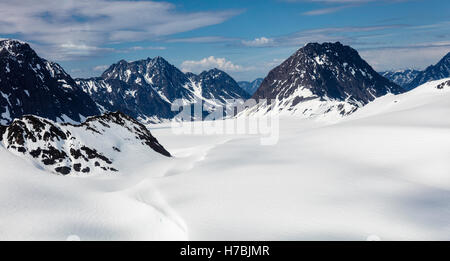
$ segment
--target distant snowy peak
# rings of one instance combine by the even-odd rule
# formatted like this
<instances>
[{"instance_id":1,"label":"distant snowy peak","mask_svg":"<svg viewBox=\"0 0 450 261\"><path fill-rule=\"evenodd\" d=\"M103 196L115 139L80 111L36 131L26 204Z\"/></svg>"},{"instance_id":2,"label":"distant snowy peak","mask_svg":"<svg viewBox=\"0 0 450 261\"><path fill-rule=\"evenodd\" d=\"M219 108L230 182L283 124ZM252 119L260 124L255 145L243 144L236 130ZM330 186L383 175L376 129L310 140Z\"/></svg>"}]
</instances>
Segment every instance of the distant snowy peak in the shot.
<instances>
[{"instance_id":1,"label":"distant snowy peak","mask_svg":"<svg viewBox=\"0 0 450 261\"><path fill-rule=\"evenodd\" d=\"M381 72L380 74L384 77L397 84L402 87L407 85L411 83L420 73L420 71L412 69L408 69L404 70L390 71Z\"/></svg>"},{"instance_id":2,"label":"distant snowy peak","mask_svg":"<svg viewBox=\"0 0 450 261\"><path fill-rule=\"evenodd\" d=\"M299 114L307 117L334 112L340 115L350 114L358 108L381 96L391 93L398 94L404 91L401 87L391 82L374 71L372 67L359 56L358 52L350 47L337 42L320 44L316 43L311 43L302 48L269 73L253 96L256 99L274 99L277 103L265 109L261 108L255 110L276 110L294 114Z\"/></svg>"},{"instance_id":3,"label":"distant snowy peak","mask_svg":"<svg viewBox=\"0 0 450 261\"><path fill-rule=\"evenodd\" d=\"M261 78L259 78L251 82L243 81L238 82L238 85L248 93L248 94L253 95L257 90L260 86L262 82L265 79Z\"/></svg>"},{"instance_id":4,"label":"distant snowy peak","mask_svg":"<svg viewBox=\"0 0 450 261\"><path fill-rule=\"evenodd\" d=\"M439 61L436 65L433 65L427 68L423 71L418 74L415 79L405 86L406 89L410 90L416 88L416 87L425 83L431 81L442 79L449 77L450 77L450 51L446 56Z\"/></svg>"},{"instance_id":5,"label":"distant snowy peak","mask_svg":"<svg viewBox=\"0 0 450 261\"><path fill-rule=\"evenodd\" d=\"M58 64L40 58L28 44L13 40L2 40L0 46L0 124L9 124L13 119L28 114L33 114L55 120L73 122L80 122L84 117L100 114L95 104L92 100Z\"/></svg>"},{"instance_id":6,"label":"distant snowy peak","mask_svg":"<svg viewBox=\"0 0 450 261\"><path fill-rule=\"evenodd\" d=\"M0 126L0 143L7 149L18 156L28 158L44 169L63 175L89 173L109 173L118 171L115 161L121 154L125 150L131 146L135 149L151 150L163 156L170 157L170 153L155 139L147 128L135 120L124 114L116 112L90 118L84 123L79 125L61 124L42 118L34 116L26 116L15 120L8 126Z\"/></svg>"},{"instance_id":7,"label":"distant snowy peak","mask_svg":"<svg viewBox=\"0 0 450 261\"><path fill-rule=\"evenodd\" d=\"M199 93L204 101L208 101L215 100L220 103L224 105L227 103L227 100L234 99L247 99L251 96L243 90L233 78L226 73L218 69L213 69L211 70L203 72L198 75L191 74L187 74L192 84L199 89L201 89L201 93Z\"/></svg>"}]
</instances>

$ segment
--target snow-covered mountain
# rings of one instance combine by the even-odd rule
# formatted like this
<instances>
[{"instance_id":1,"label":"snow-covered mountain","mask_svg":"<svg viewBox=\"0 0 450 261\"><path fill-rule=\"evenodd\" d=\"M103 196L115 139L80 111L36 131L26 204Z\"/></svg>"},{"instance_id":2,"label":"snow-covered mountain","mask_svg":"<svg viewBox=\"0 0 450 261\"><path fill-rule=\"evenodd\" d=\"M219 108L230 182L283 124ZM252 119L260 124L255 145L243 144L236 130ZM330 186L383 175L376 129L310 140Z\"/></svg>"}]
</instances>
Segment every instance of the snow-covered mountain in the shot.
<instances>
[{"instance_id":1,"label":"snow-covered mountain","mask_svg":"<svg viewBox=\"0 0 450 261\"><path fill-rule=\"evenodd\" d=\"M253 95L260 86L261 84L264 79L262 78L257 78L257 79L251 82L246 81L242 81L238 82L238 85L248 93L251 95Z\"/></svg>"},{"instance_id":2,"label":"snow-covered mountain","mask_svg":"<svg viewBox=\"0 0 450 261\"><path fill-rule=\"evenodd\" d=\"M190 73L186 74L190 81L193 87L194 93L199 97L206 103L213 104L225 105L229 102L226 100L241 99L246 99L250 98L250 95L238 85L236 81L230 76L226 73L218 69L210 69L212 70L202 72L198 75Z\"/></svg>"},{"instance_id":3,"label":"snow-covered mountain","mask_svg":"<svg viewBox=\"0 0 450 261\"><path fill-rule=\"evenodd\" d=\"M435 65L430 66L423 71L418 74L415 79L405 86L406 89L409 90L413 89L427 82L442 79L449 77L450 77L450 52Z\"/></svg>"},{"instance_id":4,"label":"snow-covered mountain","mask_svg":"<svg viewBox=\"0 0 450 261\"><path fill-rule=\"evenodd\" d=\"M58 64L46 60L39 57L36 53L28 44L14 40L2 40L0 43L0 124L8 124L14 119L27 114L32 114L54 120L54 121L79 122L88 116L98 115L99 111L96 105L93 101Z\"/></svg>"},{"instance_id":5,"label":"snow-covered mountain","mask_svg":"<svg viewBox=\"0 0 450 261\"><path fill-rule=\"evenodd\" d=\"M408 69L404 70L391 71L379 72L382 76L388 79L402 87L403 87L409 84L419 75L420 71L412 69Z\"/></svg>"},{"instance_id":6,"label":"snow-covered mountain","mask_svg":"<svg viewBox=\"0 0 450 261\"><path fill-rule=\"evenodd\" d=\"M206 71L198 75L190 73L184 73L161 57L131 62L121 61L109 67L99 78L85 79L77 79L77 83L106 111L120 110L144 121L157 121L163 119L171 119L176 115L170 110L173 103L180 100L186 105L202 102L211 106L227 104L227 99L245 99L250 97L228 74L217 69Z\"/></svg>"},{"instance_id":7,"label":"snow-covered mountain","mask_svg":"<svg viewBox=\"0 0 450 261\"><path fill-rule=\"evenodd\" d=\"M160 119L170 119L175 115L171 110L171 105L158 94L153 88L133 83L129 83L115 79L109 79L107 80L100 78L80 79L76 79L78 84L85 92L89 94L103 112L120 111L144 122L153 121L157 121Z\"/></svg>"},{"instance_id":8,"label":"snow-covered mountain","mask_svg":"<svg viewBox=\"0 0 450 261\"><path fill-rule=\"evenodd\" d=\"M51 172L65 175L72 174L107 172L116 172L120 169L116 164L126 153L158 153L169 158L171 154L162 147L146 127L130 117L118 112L88 118L83 124L75 125L64 123L60 124L40 117L29 115L16 119L8 126L0 126L0 143L11 152L17 155L28 159L41 168Z\"/></svg>"},{"instance_id":9,"label":"snow-covered mountain","mask_svg":"<svg viewBox=\"0 0 450 261\"><path fill-rule=\"evenodd\" d=\"M389 93L398 94L404 92L401 87L378 74L370 65L361 58L356 50L337 42L320 44L316 43L311 43L300 49L280 65L271 71L253 96L256 100L265 99L272 99L276 101L269 106L256 106L250 109L245 113L256 114L264 114L270 111L277 111L283 113L299 115L306 117L329 115L341 116L350 114L359 108L379 97Z\"/></svg>"}]
</instances>

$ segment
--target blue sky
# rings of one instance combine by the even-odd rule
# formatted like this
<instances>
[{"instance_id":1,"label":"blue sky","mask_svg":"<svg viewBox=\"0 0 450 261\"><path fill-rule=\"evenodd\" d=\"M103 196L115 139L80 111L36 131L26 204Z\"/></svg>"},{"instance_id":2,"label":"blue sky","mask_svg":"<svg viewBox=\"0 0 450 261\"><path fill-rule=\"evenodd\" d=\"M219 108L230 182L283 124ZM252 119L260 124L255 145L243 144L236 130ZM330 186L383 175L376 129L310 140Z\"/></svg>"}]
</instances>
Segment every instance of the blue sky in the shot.
<instances>
[{"instance_id":1,"label":"blue sky","mask_svg":"<svg viewBox=\"0 0 450 261\"><path fill-rule=\"evenodd\" d=\"M2 0L0 4L0 38L14 38L29 42L41 56L59 63L74 77L98 76L107 66L121 59L132 61L149 57L161 56L182 70L197 72L216 67L229 73L237 80L252 80L258 77L264 77L270 70L308 42L340 41L353 47L377 70L413 68L421 69L436 62L450 51L450 1L434 0L228 0L224 1L202 0L133 1L129 0L40 0Z\"/></svg>"}]
</instances>

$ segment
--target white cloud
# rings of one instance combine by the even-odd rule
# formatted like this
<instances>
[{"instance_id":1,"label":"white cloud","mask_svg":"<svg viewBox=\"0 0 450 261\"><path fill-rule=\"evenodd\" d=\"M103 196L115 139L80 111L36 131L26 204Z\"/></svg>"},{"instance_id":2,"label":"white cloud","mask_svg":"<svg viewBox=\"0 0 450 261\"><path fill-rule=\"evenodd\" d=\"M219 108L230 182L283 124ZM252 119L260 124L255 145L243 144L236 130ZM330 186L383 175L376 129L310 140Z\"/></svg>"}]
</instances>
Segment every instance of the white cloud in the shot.
<instances>
[{"instance_id":1,"label":"white cloud","mask_svg":"<svg viewBox=\"0 0 450 261\"><path fill-rule=\"evenodd\" d=\"M182 71L187 72L192 72L197 73L202 71L211 69L216 68L224 71L233 72L238 72L247 70L249 69L239 65L236 65L229 61L224 58L217 58L213 56L208 57L198 61L190 60L184 61L181 65Z\"/></svg>"},{"instance_id":2,"label":"white cloud","mask_svg":"<svg viewBox=\"0 0 450 261\"><path fill-rule=\"evenodd\" d=\"M261 38L255 38L254 40L248 41L242 41L242 44L246 46L253 47L259 47L270 46L274 44L274 39L263 37L259 37Z\"/></svg>"},{"instance_id":3,"label":"white cloud","mask_svg":"<svg viewBox=\"0 0 450 261\"><path fill-rule=\"evenodd\" d=\"M235 10L208 12L178 12L173 4L167 2L122 0L68 0L55 2L54 0L42 0L38 1L32 0L2 0L0 11L0 32L5 35L16 34L23 40L32 42L52 57L58 59L71 58L75 56L86 56L105 51L104 46L109 43L132 42L158 38L207 26L221 23L241 12ZM66 54L67 49L73 49L72 53Z\"/></svg>"},{"instance_id":4,"label":"white cloud","mask_svg":"<svg viewBox=\"0 0 450 261\"><path fill-rule=\"evenodd\" d=\"M166 50L166 47L160 46L145 46L147 47L139 46L135 46L128 49L134 51L151 50Z\"/></svg>"}]
</instances>

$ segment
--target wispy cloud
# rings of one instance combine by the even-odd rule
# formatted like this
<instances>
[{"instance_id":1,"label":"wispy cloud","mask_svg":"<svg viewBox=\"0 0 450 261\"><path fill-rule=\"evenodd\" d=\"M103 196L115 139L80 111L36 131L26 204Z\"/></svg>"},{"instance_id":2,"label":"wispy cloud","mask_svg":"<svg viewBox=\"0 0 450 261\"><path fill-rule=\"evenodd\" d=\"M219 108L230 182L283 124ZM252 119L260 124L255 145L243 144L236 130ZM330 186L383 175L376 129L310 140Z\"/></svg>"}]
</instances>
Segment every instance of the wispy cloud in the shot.
<instances>
[{"instance_id":1,"label":"wispy cloud","mask_svg":"<svg viewBox=\"0 0 450 261\"><path fill-rule=\"evenodd\" d=\"M296 46L300 46L310 42L331 42L340 41L349 44L360 43L359 40L363 37L369 37L366 35L362 36L363 33L379 34L384 31L392 29L397 29L410 27L408 25L398 24L394 24L390 25L383 25L361 26L330 27L325 28L305 30L286 35L275 37L269 39L264 37L253 39L255 40L242 41L243 45L249 47L277 47Z\"/></svg>"},{"instance_id":2,"label":"wispy cloud","mask_svg":"<svg viewBox=\"0 0 450 261\"><path fill-rule=\"evenodd\" d=\"M280 0L284 2L297 3L304 2L316 3L326 5L326 7L312 10L304 12L301 14L310 16L323 15L337 12L347 8L356 7L365 4L373 2L395 3L402 2L413 1L411 0Z\"/></svg>"},{"instance_id":3,"label":"wispy cloud","mask_svg":"<svg viewBox=\"0 0 450 261\"><path fill-rule=\"evenodd\" d=\"M173 4L167 2L122 0L69 0L58 2L56 5L54 0L23 0L19 1L13 0L2 0L0 11L0 32L5 35L16 35L23 40L33 42L39 46L46 46L42 49L48 55L59 60L83 56L88 56L96 53L112 51L104 46L111 43L133 42L147 40L153 40L158 38L207 26L221 23L242 12L238 10L231 10L208 12L178 12Z\"/></svg>"},{"instance_id":4,"label":"wispy cloud","mask_svg":"<svg viewBox=\"0 0 450 261\"><path fill-rule=\"evenodd\" d=\"M350 6L339 6L335 7L325 8L313 10L302 13L304 15L312 16L321 15L332 13L334 13L341 10L345 8L352 7Z\"/></svg>"},{"instance_id":5,"label":"wispy cloud","mask_svg":"<svg viewBox=\"0 0 450 261\"><path fill-rule=\"evenodd\" d=\"M233 38L218 36L204 36L200 37L196 37L180 38L174 38L165 40L165 42L172 43L221 43L238 40L236 39L238 38Z\"/></svg>"}]
</instances>

